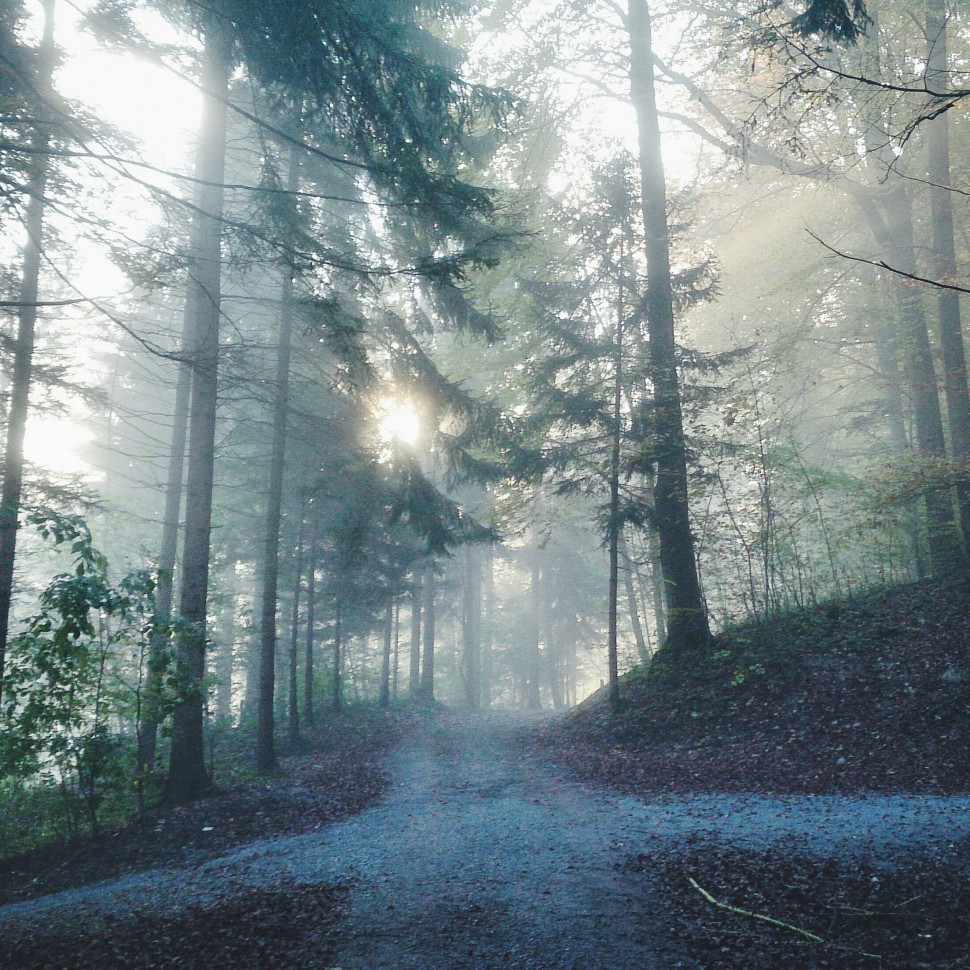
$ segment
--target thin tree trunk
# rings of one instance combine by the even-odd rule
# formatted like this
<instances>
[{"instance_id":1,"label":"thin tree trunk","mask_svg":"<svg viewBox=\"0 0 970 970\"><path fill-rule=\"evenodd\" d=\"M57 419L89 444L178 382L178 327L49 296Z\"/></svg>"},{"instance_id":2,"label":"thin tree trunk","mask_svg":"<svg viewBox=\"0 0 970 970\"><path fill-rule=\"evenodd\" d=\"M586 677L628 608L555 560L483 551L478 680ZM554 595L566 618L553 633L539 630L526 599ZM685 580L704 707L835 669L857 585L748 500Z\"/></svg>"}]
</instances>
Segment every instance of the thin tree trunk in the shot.
<instances>
[{"instance_id":1,"label":"thin tree trunk","mask_svg":"<svg viewBox=\"0 0 970 970\"><path fill-rule=\"evenodd\" d=\"M31 172L28 183L25 223L26 233L19 299L20 304L9 408L7 418L2 487L0 487L0 686L3 677L10 621L16 548L23 488L24 466L24 441L29 408L29 395L32 376L41 259L43 253L46 194L50 170L50 125L47 118L53 96L52 77L56 56L54 45L55 0L43 0L43 25L38 54L37 92L39 96L38 117L31 136Z\"/></svg>"},{"instance_id":2,"label":"thin tree trunk","mask_svg":"<svg viewBox=\"0 0 970 970\"><path fill-rule=\"evenodd\" d=\"M314 698L315 620L316 572L316 562L319 527L317 509L311 497L310 502L311 534L309 556L307 566L307 594L304 687L304 719L308 728L315 724Z\"/></svg>"},{"instance_id":3,"label":"thin tree trunk","mask_svg":"<svg viewBox=\"0 0 970 970\"><path fill-rule=\"evenodd\" d=\"M423 585L424 589L424 612L423 649L420 689L422 696L430 700L434 698L435 625L435 581L433 560L429 559L426 567Z\"/></svg>"},{"instance_id":4,"label":"thin tree trunk","mask_svg":"<svg viewBox=\"0 0 970 970\"><path fill-rule=\"evenodd\" d=\"M300 737L300 729L298 695L298 650L300 626L299 620L304 562L304 531L306 500L304 496L301 500L300 519L298 525L298 534L294 559L295 567L295 577L293 591L293 605L290 642L288 678L288 736L290 741L297 742Z\"/></svg>"},{"instance_id":5,"label":"thin tree trunk","mask_svg":"<svg viewBox=\"0 0 970 970\"><path fill-rule=\"evenodd\" d=\"M493 669L492 636L495 592L494 587L494 549L490 542L484 550L482 603L481 684L481 702L483 707L487 708L491 706L494 676Z\"/></svg>"},{"instance_id":6,"label":"thin tree trunk","mask_svg":"<svg viewBox=\"0 0 970 970\"><path fill-rule=\"evenodd\" d=\"M482 608L481 596L482 578L482 563L478 547L467 546L465 550L464 614L463 659L465 697L471 710L479 710L481 706L481 652Z\"/></svg>"},{"instance_id":7,"label":"thin tree trunk","mask_svg":"<svg viewBox=\"0 0 970 970\"><path fill-rule=\"evenodd\" d=\"M342 634L341 611L338 602L335 611L331 688L331 711L340 712L342 705L342 693L341 674L342 652L341 638Z\"/></svg>"},{"instance_id":8,"label":"thin tree trunk","mask_svg":"<svg viewBox=\"0 0 970 970\"><path fill-rule=\"evenodd\" d=\"M388 601L385 612L385 624L382 649L382 664L379 691L379 706L387 709L390 705L390 689L391 661L394 626L394 600L392 596Z\"/></svg>"},{"instance_id":9,"label":"thin tree trunk","mask_svg":"<svg viewBox=\"0 0 970 970\"><path fill-rule=\"evenodd\" d=\"M641 664L645 666L649 664L651 659L651 651L645 638L640 616L638 601L633 579L633 564L626 539L621 528L618 534L618 550L620 557L623 561L623 571L625 591L631 623L635 639L638 657Z\"/></svg>"},{"instance_id":10,"label":"thin tree trunk","mask_svg":"<svg viewBox=\"0 0 970 970\"><path fill-rule=\"evenodd\" d=\"M421 581L421 574L416 568L413 573L410 607L411 618L410 631L409 682L409 694L413 696L419 693L420 687L421 631L422 588Z\"/></svg>"},{"instance_id":11,"label":"thin tree trunk","mask_svg":"<svg viewBox=\"0 0 970 970\"><path fill-rule=\"evenodd\" d=\"M564 682L561 659L559 655L559 648L551 631L547 626L545 661L552 705L554 710L562 710L566 705L563 688Z\"/></svg>"},{"instance_id":12,"label":"thin tree trunk","mask_svg":"<svg viewBox=\"0 0 970 970\"><path fill-rule=\"evenodd\" d=\"M970 460L970 394L967 382L967 369L962 331L960 296L956 290L938 289L937 294L938 326L944 392L947 410L949 438L953 457L960 470L957 486L958 510L964 542L970 544L970 481L967 477ZM956 280L957 268L954 233L949 135L949 112L944 112L926 123L932 226L933 230L932 261L934 274L939 281ZM947 11L944 0L927 0L926 11L927 64L926 85L932 92L944 92L949 89Z\"/></svg>"},{"instance_id":13,"label":"thin tree trunk","mask_svg":"<svg viewBox=\"0 0 970 970\"><path fill-rule=\"evenodd\" d=\"M620 525L619 518L619 494L622 417L622 387L623 319L624 297L622 284L619 288L613 358L614 374L609 481L608 553L609 559L608 596L608 690L610 707L615 712L619 710L620 700L618 672L618 587ZM621 248L620 266L623 261Z\"/></svg>"},{"instance_id":14,"label":"thin tree trunk","mask_svg":"<svg viewBox=\"0 0 970 970\"><path fill-rule=\"evenodd\" d=\"M532 607L532 620L527 638L526 651L525 707L529 710L541 710L541 680L542 660L540 651L542 603L541 569L539 559L539 548L534 529L532 553L532 564L530 582L530 596Z\"/></svg>"},{"instance_id":15,"label":"thin tree trunk","mask_svg":"<svg viewBox=\"0 0 970 970\"><path fill-rule=\"evenodd\" d=\"M399 671L400 658L399 654L400 650L400 598L395 596L394 607L393 663L392 672L392 683L391 687L392 699L396 702L398 699Z\"/></svg>"},{"instance_id":16,"label":"thin tree trunk","mask_svg":"<svg viewBox=\"0 0 970 970\"><path fill-rule=\"evenodd\" d=\"M219 662L216 683L215 705L218 719L230 724L232 705L232 685L233 655L236 632L235 612L236 590L235 561L230 559L222 571L223 581L222 638L222 644L219 655Z\"/></svg>"},{"instance_id":17,"label":"thin tree trunk","mask_svg":"<svg viewBox=\"0 0 970 970\"><path fill-rule=\"evenodd\" d=\"M212 19L206 31L202 75L204 98L201 142L196 167L197 191L196 210L192 230L186 312L194 321L195 345L191 354L192 378L186 496L186 517L179 604L181 616L187 628L178 639L178 661L188 692L174 711L172 743L165 797L182 801L199 795L209 784L204 757L204 689L206 624L214 463L221 286L221 241L228 85L231 61L230 44L218 20Z\"/></svg>"},{"instance_id":18,"label":"thin tree trunk","mask_svg":"<svg viewBox=\"0 0 970 970\"><path fill-rule=\"evenodd\" d=\"M904 366L914 419L917 447L920 457L934 465L944 462L947 457L936 375L921 292L906 280L894 275L891 281L903 337ZM881 217L867 194L858 195L878 242L887 249L889 262L895 268L907 273L916 273L911 198L905 187L899 186L881 200ZM927 534L932 572L940 576L963 562L949 488L930 480L924 494L927 513Z\"/></svg>"},{"instance_id":19,"label":"thin tree trunk","mask_svg":"<svg viewBox=\"0 0 970 970\"><path fill-rule=\"evenodd\" d=\"M191 369L186 356L196 341L191 329L195 321L185 313L180 346L181 359L178 366L161 543L159 555L155 608L156 634L151 638L147 686L147 711L138 749L138 765L142 773L153 771L156 757L164 669L167 661L168 628L172 614L186 448L191 382Z\"/></svg>"},{"instance_id":20,"label":"thin tree trunk","mask_svg":"<svg viewBox=\"0 0 970 970\"><path fill-rule=\"evenodd\" d=\"M655 415L654 423L657 476L655 499L661 559L667 603L667 635L665 647L674 657L706 651L711 640L697 569L689 518L688 481L679 378L677 372L665 183L653 71L650 11L645 0L628 0L628 27L631 51L630 74L632 100L637 118L642 201L647 257L647 293L644 307L648 332L650 376L654 389Z\"/></svg>"},{"instance_id":21,"label":"thin tree trunk","mask_svg":"<svg viewBox=\"0 0 970 970\"><path fill-rule=\"evenodd\" d=\"M262 600L260 654L260 673L256 749L257 771L272 772L277 765L274 741L274 703L280 532L288 413L289 383L293 313L293 260L289 256L284 260L280 294L281 303L278 351L264 544L264 582ZM287 191L293 194L297 191L299 164L295 147L290 147ZM290 717L296 716L295 703Z\"/></svg>"}]
</instances>

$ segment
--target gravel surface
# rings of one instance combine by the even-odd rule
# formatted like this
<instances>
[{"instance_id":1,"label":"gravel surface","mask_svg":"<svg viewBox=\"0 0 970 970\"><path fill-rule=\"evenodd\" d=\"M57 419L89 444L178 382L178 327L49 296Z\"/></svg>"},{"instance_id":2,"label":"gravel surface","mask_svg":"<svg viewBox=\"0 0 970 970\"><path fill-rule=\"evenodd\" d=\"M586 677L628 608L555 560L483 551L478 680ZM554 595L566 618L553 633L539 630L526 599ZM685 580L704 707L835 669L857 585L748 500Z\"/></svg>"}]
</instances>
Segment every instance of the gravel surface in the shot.
<instances>
[{"instance_id":1,"label":"gravel surface","mask_svg":"<svg viewBox=\"0 0 970 970\"><path fill-rule=\"evenodd\" d=\"M697 795L658 797L645 802L572 781L563 769L538 763L520 737L520 722L498 714L480 716L445 714L417 730L391 757L392 786L383 803L352 818L304 835L261 840L196 866L155 870L0 908L0 940L77 920L109 924L130 912L172 914L187 906L217 902L253 889L331 884L350 885L348 913L320 932L339 956L314 965L352 970L499 968L650 968L682 965L663 927L653 916L648 864L634 877L622 863L633 856L656 857L688 838L735 846L770 846L844 859L864 854L870 858L914 851L944 858L959 839L970 837L970 797Z\"/></svg>"}]
</instances>

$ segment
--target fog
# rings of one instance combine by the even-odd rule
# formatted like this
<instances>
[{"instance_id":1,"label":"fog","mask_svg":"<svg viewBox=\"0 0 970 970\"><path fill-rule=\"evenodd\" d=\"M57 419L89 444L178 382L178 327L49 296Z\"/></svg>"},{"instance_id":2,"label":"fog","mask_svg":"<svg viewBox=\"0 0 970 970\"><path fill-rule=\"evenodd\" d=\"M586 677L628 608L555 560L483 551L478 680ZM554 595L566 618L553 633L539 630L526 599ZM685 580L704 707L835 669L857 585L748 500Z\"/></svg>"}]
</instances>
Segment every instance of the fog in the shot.
<instances>
[{"instance_id":1,"label":"fog","mask_svg":"<svg viewBox=\"0 0 970 970\"><path fill-rule=\"evenodd\" d=\"M47 635L43 594L60 571L97 578L103 593L84 605L109 630L100 668L125 686L108 719L117 734L157 741L173 787L189 794L204 775L204 738L218 729L258 724L260 769L275 765L274 739L347 704L433 698L452 706L567 710L665 651L689 659L729 624L948 570L964 559L970 514L965 474L970 426L959 295L966 292L967 203L966 156L967 25L956 17L930 39L898 4L855 43L834 42L767 13L633 2L623 19L613 5L489 4L454 19L387 2L387 23L313 14L314 3L272 19L259 5L229 3L207 12L177 2L115 7L18 2L0 17L3 388L6 413L0 598L13 718L33 695L28 646ZM121 595L141 569L155 572L143 601ZM103 715L101 707L70 726L82 735ZM173 690L147 715L142 701Z\"/></svg>"}]
</instances>

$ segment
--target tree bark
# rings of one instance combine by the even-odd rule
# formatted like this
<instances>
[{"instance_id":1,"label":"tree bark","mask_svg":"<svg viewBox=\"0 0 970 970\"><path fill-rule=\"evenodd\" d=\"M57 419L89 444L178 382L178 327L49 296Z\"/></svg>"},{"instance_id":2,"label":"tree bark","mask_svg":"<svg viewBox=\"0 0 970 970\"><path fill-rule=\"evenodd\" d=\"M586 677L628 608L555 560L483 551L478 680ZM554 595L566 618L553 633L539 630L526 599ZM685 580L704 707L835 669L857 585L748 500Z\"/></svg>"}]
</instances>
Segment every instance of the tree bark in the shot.
<instances>
[{"instance_id":1,"label":"tree bark","mask_svg":"<svg viewBox=\"0 0 970 970\"><path fill-rule=\"evenodd\" d=\"M917 444L920 456L936 465L943 465L946 460L945 439L934 363L921 291L899 276L892 281L904 336L905 367L913 410ZM925 494L931 567L935 574L942 575L962 562L963 556L958 540L950 488L930 480ZM889 235L891 265L909 274L917 271L913 232L911 198L905 188L901 186L893 189L884 202L883 207Z\"/></svg>"},{"instance_id":2,"label":"tree bark","mask_svg":"<svg viewBox=\"0 0 970 970\"><path fill-rule=\"evenodd\" d=\"M608 554L609 560L608 595L608 691L610 708L615 712L619 710L620 700L618 673L618 589L620 525L619 515L620 453L621 454L623 370L622 366L624 298L622 284L619 291L613 353L613 391L611 441L609 476Z\"/></svg>"},{"instance_id":3,"label":"tree bark","mask_svg":"<svg viewBox=\"0 0 970 970\"><path fill-rule=\"evenodd\" d=\"M394 629L394 600L392 596L388 601L385 612L385 622L382 649L382 660L381 677L379 691L379 706L387 709L390 705L391 660Z\"/></svg>"},{"instance_id":4,"label":"tree bark","mask_svg":"<svg viewBox=\"0 0 970 970\"><path fill-rule=\"evenodd\" d=\"M649 665L652 655L652 651L645 637L641 621L637 595L633 579L634 567L624 533L620 530L618 538L618 550L623 563L622 569L624 578L624 584L630 618L636 644L638 658L641 664L645 666Z\"/></svg>"},{"instance_id":5,"label":"tree bark","mask_svg":"<svg viewBox=\"0 0 970 970\"><path fill-rule=\"evenodd\" d=\"M151 772L155 765L163 673L167 660L165 653L168 640L167 629L172 617L183 486L191 383L191 369L187 356L196 342L192 329L196 321L185 313L180 345L181 359L178 366L161 541L159 553L155 608L156 633L151 639L148 678L146 687L147 713L139 739L138 764L141 772Z\"/></svg>"},{"instance_id":6,"label":"tree bark","mask_svg":"<svg viewBox=\"0 0 970 970\"><path fill-rule=\"evenodd\" d=\"M393 629L393 656L391 680L391 697L394 702L398 701L399 693L400 651L400 597L395 597L394 604Z\"/></svg>"},{"instance_id":7,"label":"tree bark","mask_svg":"<svg viewBox=\"0 0 970 970\"><path fill-rule=\"evenodd\" d=\"M411 621L410 628L409 687L409 694L413 696L420 692L421 631L422 588L420 571L414 570L410 602Z\"/></svg>"},{"instance_id":8,"label":"tree bark","mask_svg":"<svg viewBox=\"0 0 970 970\"><path fill-rule=\"evenodd\" d=\"M293 261L288 257L284 260L280 296L281 304L267 504L264 538L264 580L262 598L260 653L260 673L256 749L257 771L268 772L275 770L277 763L273 736L274 722L275 658L276 651L280 531L288 413L289 383L293 312ZM287 186L291 195L297 191L299 163L295 147L290 147ZM297 713L294 703L292 717Z\"/></svg>"},{"instance_id":9,"label":"tree bark","mask_svg":"<svg viewBox=\"0 0 970 970\"><path fill-rule=\"evenodd\" d=\"M0 688L4 671L13 593L13 581L24 475L24 441L29 408L29 396L32 377L40 270L44 241L44 223L47 203L46 194L50 171L50 122L47 118L53 93L52 78L56 55L54 43L55 0L43 0L43 26L38 52L37 92L39 96L38 119L31 136L31 154L25 219L26 237L21 278L19 315L6 432L2 486L0 490Z\"/></svg>"},{"instance_id":10,"label":"tree bark","mask_svg":"<svg viewBox=\"0 0 970 970\"><path fill-rule=\"evenodd\" d=\"M425 698L431 700L434 696L435 625L435 600L436 586L433 560L429 559L425 572L423 585L424 589L424 612L423 649L420 692Z\"/></svg>"},{"instance_id":11,"label":"tree bark","mask_svg":"<svg viewBox=\"0 0 970 970\"><path fill-rule=\"evenodd\" d=\"M316 561L319 532L319 524L317 508L312 497L309 503L309 512L311 521L310 546L307 567L307 594L304 678L304 721L309 728L315 724L314 700L315 656Z\"/></svg>"},{"instance_id":12,"label":"tree bark","mask_svg":"<svg viewBox=\"0 0 970 970\"><path fill-rule=\"evenodd\" d=\"M542 659L540 649L542 604L541 569L539 559L539 547L534 529L533 533L532 562L530 585L530 596L532 607L532 618L527 635L525 665L525 705L528 710L541 710L541 685Z\"/></svg>"},{"instance_id":13,"label":"tree bark","mask_svg":"<svg viewBox=\"0 0 970 970\"><path fill-rule=\"evenodd\" d=\"M956 489L961 530L965 545L970 543L970 481L967 476L970 459L970 395L962 330L960 295L955 290L938 289L937 294L938 329L944 391L952 456L960 471ZM956 280L957 272L951 182L951 169L949 135L949 111L926 122L932 229L932 266L936 279L944 282ZM926 86L930 91L943 92L949 90L947 11L944 0L926 0L927 67Z\"/></svg>"},{"instance_id":14,"label":"tree bark","mask_svg":"<svg viewBox=\"0 0 970 970\"><path fill-rule=\"evenodd\" d=\"M300 740L300 729L298 691L298 652L300 625L300 609L304 560L304 546L305 498L301 501L300 518L294 560L293 604L290 641L288 676L288 739L294 742Z\"/></svg>"},{"instance_id":15,"label":"tree bark","mask_svg":"<svg viewBox=\"0 0 970 970\"><path fill-rule=\"evenodd\" d=\"M335 611L332 666L331 689L331 710L338 713L342 707L342 686L341 682L342 646L341 640L342 636L341 609L338 601Z\"/></svg>"},{"instance_id":16,"label":"tree bark","mask_svg":"<svg viewBox=\"0 0 970 970\"><path fill-rule=\"evenodd\" d=\"M213 18L206 32L201 85L204 93L201 139L196 167L197 191L196 210L192 228L186 314L196 322L193 328L196 338L191 357L192 379L186 497L186 516L179 603L180 614L186 628L179 636L177 647L179 667L187 690L173 714L173 734L165 797L177 801L191 799L208 787L209 780L205 765L203 732L206 617L209 571L221 293L221 235L223 206L228 82L231 64L230 44L219 21Z\"/></svg>"},{"instance_id":17,"label":"tree bark","mask_svg":"<svg viewBox=\"0 0 970 970\"><path fill-rule=\"evenodd\" d=\"M222 570L223 582L221 621L220 628L222 643L220 648L215 690L215 708L217 718L231 724L232 706L232 687L233 655L236 636L236 586L235 561L231 557Z\"/></svg>"},{"instance_id":18,"label":"tree bark","mask_svg":"<svg viewBox=\"0 0 970 970\"><path fill-rule=\"evenodd\" d=\"M484 550L482 601L481 686L481 704L486 708L490 707L494 676L493 671L492 638L495 593L494 584L494 549L490 542Z\"/></svg>"},{"instance_id":19,"label":"tree bark","mask_svg":"<svg viewBox=\"0 0 970 970\"><path fill-rule=\"evenodd\" d=\"M481 706L481 687L482 565L479 547L467 546L465 552L464 612L463 662L465 695L466 701L472 710L479 710Z\"/></svg>"},{"instance_id":20,"label":"tree bark","mask_svg":"<svg viewBox=\"0 0 970 970\"><path fill-rule=\"evenodd\" d=\"M933 467L943 465L947 457L935 368L921 292L907 280L892 273L889 282L897 310L901 339L900 348L915 429L916 446L919 456ZM905 186L895 186L888 193L850 184L851 193L864 215L875 240L885 253L888 264L905 273L916 273L911 198ZM930 481L923 492L927 518L927 537L931 571L938 575L963 564L963 554L959 543L949 488Z\"/></svg>"},{"instance_id":21,"label":"tree bark","mask_svg":"<svg viewBox=\"0 0 970 970\"><path fill-rule=\"evenodd\" d=\"M667 636L664 647L674 658L706 651L711 640L699 579L690 524L687 467L679 379L677 370L665 183L654 78L650 13L646 0L628 0L628 28L631 52L630 67L631 95L637 119L640 175L647 262L647 293L644 305L649 341L649 371L654 390L655 417L654 425L657 478L655 499L661 563L667 604Z\"/></svg>"}]
</instances>

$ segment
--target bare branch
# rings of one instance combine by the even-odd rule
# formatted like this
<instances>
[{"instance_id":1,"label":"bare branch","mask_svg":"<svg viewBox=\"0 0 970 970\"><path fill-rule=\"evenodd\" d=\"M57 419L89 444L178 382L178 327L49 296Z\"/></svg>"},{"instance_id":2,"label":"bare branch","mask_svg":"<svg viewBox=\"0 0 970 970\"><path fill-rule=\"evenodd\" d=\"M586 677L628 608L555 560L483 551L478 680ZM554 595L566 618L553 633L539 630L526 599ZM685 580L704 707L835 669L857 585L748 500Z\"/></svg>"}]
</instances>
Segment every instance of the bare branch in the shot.
<instances>
[{"instance_id":1,"label":"bare branch","mask_svg":"<svg viewBox=\"0 0 970 970\"><path fill-rule=\"evenodd\" d=\"M970 294L970 288L924 277L898 269L883 261L854 255L841 251L827 243L810 230L805 230L812 238L832 254L851 261L866 264L889 272L903 278L940 289Z\"/></svg>"}]
</instances>

